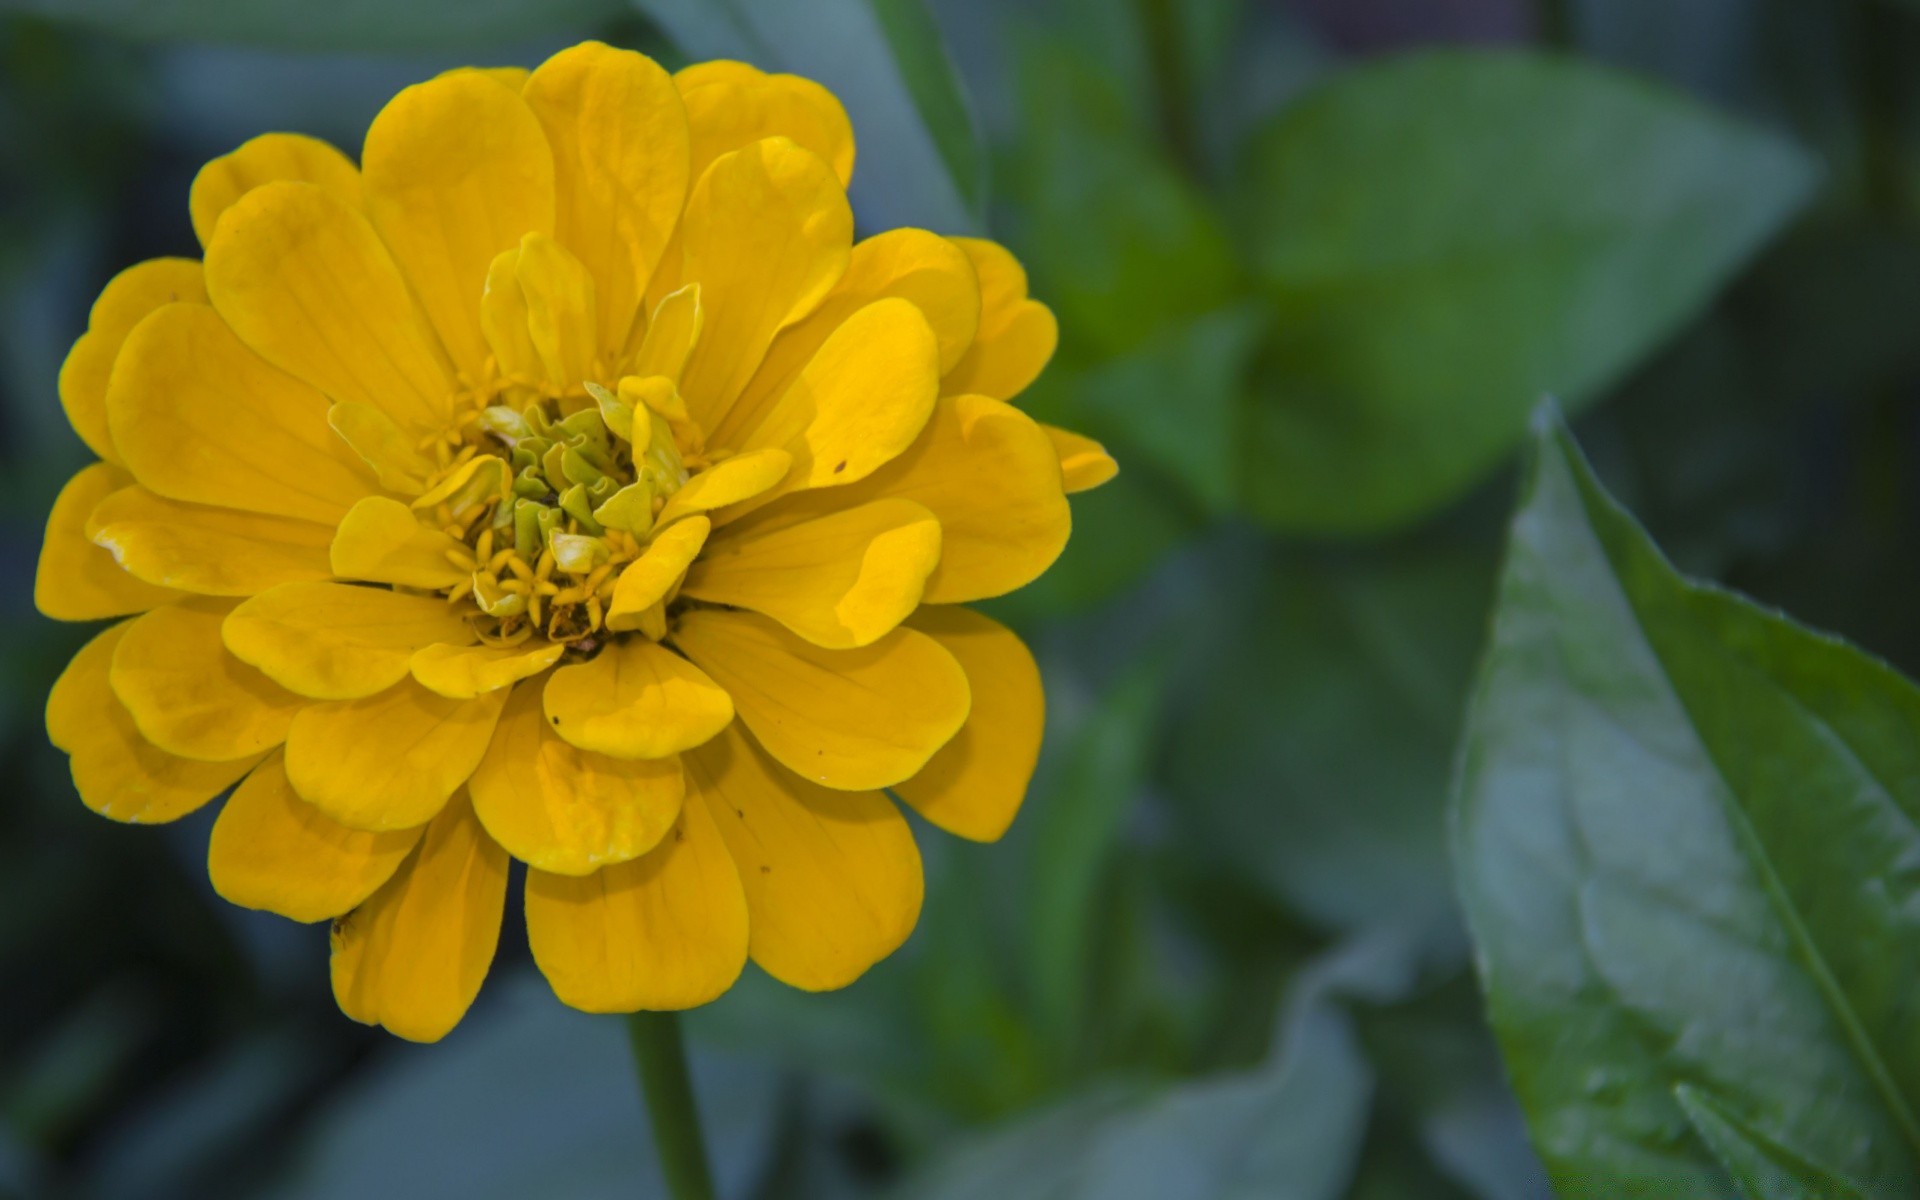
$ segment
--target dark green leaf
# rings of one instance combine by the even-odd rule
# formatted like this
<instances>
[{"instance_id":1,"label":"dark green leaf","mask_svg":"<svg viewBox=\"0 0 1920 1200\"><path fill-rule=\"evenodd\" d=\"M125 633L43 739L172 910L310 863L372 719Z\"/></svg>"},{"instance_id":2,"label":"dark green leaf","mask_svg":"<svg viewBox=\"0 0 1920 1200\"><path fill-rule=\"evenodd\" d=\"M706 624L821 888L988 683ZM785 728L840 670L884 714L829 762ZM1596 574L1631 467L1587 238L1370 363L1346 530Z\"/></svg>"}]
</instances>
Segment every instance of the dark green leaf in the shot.
<instances>
[{"instance_id":1,"label":"dark green leaf","mask_svg":"<svg viewBox=\"0 0 1920 1200\"><path fill-rule=\"evenodd\" d=\"M966 233L979 226L987 188L986 156L971 108L935 25L921 0L631 0L632 5L657 23L690 59L739 58L767 70L792 72L815 80L831 89L849 111L859 148L852 198L863 228L881 229L913 224L945 233Z\"/></svg>"},{"instance_id":2,"label":"dark green leaf","mask_svg":"<svg viewBox=\"0 0 1920 1200\"><path fill-rule=\"evenodd\" d=\"M1167 331L1136 351L1108 362L1080 380L1080 409L1088 414L1092 432L1120 439L1120 448L1184 484L1193 498L1210 511L1221 512L1232 506L1237 490L1237 444L1246 388L1245 370L1268 326L1269 317L1258 304L1244 304L1214 312Z\"/></svg>"},{"instance_id":3,"label":"dark green leaf","mask_svg":"<svg viewBox=\"0 0 1920 1200\"><path fill-rule=\"evenodd\" d=\"M1511 538L1495 619L1461 757L1456 804L1455 860L1493 1022L1539 1149L1563 1196L1731 1197L1725 1172L1672 1094L1682 1082L1706 1090L1756 1130L1874 1197L1916 1194L1914 1098L1920 1095L1920 1024L1913 1019L1912 987L1920 962L1920 692L1879 661L1730 593L1679 577L1637 525L1600 489L1563 426L1544 421Z\"/></svg>"},{"instance_id":4,"label":"dark green leaf","mask_svg":"<svg viewBox=\"0 0 1920 1200\"><path fill-rule=\"evenodd\" d=\"M1733 1178L1745 1200L1862 1200L1857 1186L1815 1166L1757 1130L1700 1089L1684 1084L1675 1088L1675 1096L1695 1128Z\"/></svg>"},{"instance_id":5,"label":"dark green leaf","mask_svg":"<svg viewBox=\"0 0 1920 1200\"><path fill-rule=\"evenodd\" d=\"M1653 85L1561 57L1459 52L1426 54L1351 72L1285 111L1257 144L1251 195L1260 276L1278 307L1273 394L1257 410L1248 442L1247 501L1264 519L1285 527L1354 532L1402 524L1461 493L1520 441L1526 414L1544 393L1578 407L1591 401L1703 306L1720 284L1802 204L1816 175L1810 160L1792 146Z\"/></svg>"},{"instance_id":6,"label":"dark green leaf","mask_svg":"<svg viewBox=\"0 0 1920 1200\"><path fill-rule=\"evenodd\" d=\"M319 4L307 0L0 0L0 12L33 14L88 25L123 37L239 43L304 50L369 51L495 46L512 40L586 27L621 16L626 7L621 0L334 0Z\"/></svg>"}]
</instances>

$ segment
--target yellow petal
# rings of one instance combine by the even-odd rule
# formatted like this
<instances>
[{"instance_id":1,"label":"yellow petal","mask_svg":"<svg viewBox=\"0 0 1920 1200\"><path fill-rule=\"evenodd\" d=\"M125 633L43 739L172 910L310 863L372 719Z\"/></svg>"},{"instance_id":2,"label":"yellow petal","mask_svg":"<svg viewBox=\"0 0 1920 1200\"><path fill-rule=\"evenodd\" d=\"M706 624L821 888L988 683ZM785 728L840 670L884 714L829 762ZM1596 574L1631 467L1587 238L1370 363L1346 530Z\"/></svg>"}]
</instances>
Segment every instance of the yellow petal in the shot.
<instances>
[{"instance_id":1,"label":"yellow petal","mask_svg":"<svg viewBox=\"0 0 1920 1200\"><path fill-rule=\"evenodd\" d=\"M574 389L597 375L597 336L595 324L595 282L584 266L549 235L530 233L522 240L514 274L526 307L529 338L550 386L558 391Z\"/></svg>"},{"instance_id":2,"label":"yellow petal","mask_svg":"<svg viewBox=\"0 0 1920 1200\"><path fill-rule=\"evenodd\" d=\"M489 266L481 300L481 330L492 352L500 377L518 383L508 394L509 402L517 397L521 388L530 388L542 378L544 369L529 329L527 299L519 280L520 245L516 245L497 256Z\"/></svg>"},{"instance_id":3,"label":"yellow petal","mask_svg":"<svg viewBox=\"0 0 1920 1200\"><path fill-rule=\"evenodd\" d=\"M168 754L145 740L110 687L111 664L128 622L104 630L78 652L49 693L45 717L51 742L69 755L73 782L83 802L93 811L114 820L133 823L165 823L190 814L243 777L262 756L212 763L191 760Z\"/></svg>"},{"instance_id":4,"label":"yellow petal","mask_svg":"<svg viewBox=\"0 0 1920 1200\"><path fill-rule=\"evenodd\" d=\"M794 464L773 494L807 488L842 486L861 480L908 448L933 412L938 383L936 340L920 311L910 302L892 297L866 306L835 330L757 426L743 432L742 451L773 447L787 450Z\"/></svg>"},{"instance_id":5,"label":"yellow petal","mask_svg":"<svg viewBox=\"0 0 1920 1200\"><path fill-rule=\"evenodd\" d=\"M507 856L481 829L465 796L457 797L426 830L418 848L384 887L333 925L331 969L334 995L343 1013L361 1023L381 1025L398 1036L421 1043L439 1040L457 1024L477 995L497 946L507 878Z\"/></svg>"},{"instance_id":6,"label":"yellow petal","mask_svg":"<svg viewBox=\"0 0 1920 1200\"><path fill-rule=\"evenodd\" d=\"M298 134L270 133L255 137L228 154L212 160L199 170L191 187L189 204L193 227L202 247L211 245L219 217L246 193L269 182L294 181L316 184L352 209L361 207L360 173L346 156L326 142Z\"/></svg>"},{"instance_id":7,"label":"yellow petal","mask_svg":"<svg viewBox=\"0 0 1920 1200\"><path fill-rule=\"evenodd\" d=\"M441 644L422 648L412 656L410 667L413 677L432 692L453 699L468 699L509 686L518 681L539 674L558 660L566 649L564 644L541 640L510 647L480 645L460 646Z\"/></svg>"},{"instance_id":8,"label":"yellow petal","mask_svg":"<svg viewBox=\"0 0 1920 1200\"><path fill-rule=\"evenodd\" d=\"M333 573L343 578L439 590L463 583L471 577L472 571L458 567L448 555L470 555L463 544L440 529L423 526L411 508L398 501L378 496L363 499L343 517L331 543L330 560Z\"/></svg>"},{"instance_id":9,"label":"yellow petal","mask_svg":"<svg viewBox=\"0 0 1920 1200\"><path fill-rule=\"evenodd\" d=\"M885 499L797 522L765 523L750 521L723 530L689 571L681 592L686 596L761 612L817 645L841 649L867 645L893 629L919 604L925 581L940 558L941 528L930 511L912 501Z\"/></svg>"},{"instance_id":10,"label":"yellow petal","mask_svg":"<svg viewBox=\"0 0 1920 1200\"><path fill-rule=\"evenodd\" d=\"M354 699L383 691L407 676L411 657L416 650L439 642L467 646L478 640L466 622L451 613L442 598L404 595L389 590L335 583L284 584L244 602L227 618L222 635L230 651L294 692L318 699Z\"/></svg>"},{"instance_id":11,"label":"yellow petal","mask_svg":"<svg viewBox=\"0 0 1920 1200\"><path fill-rule=\"evenodd\" d=\"M820 990L846 986L904 942L918 919L924 888L920 857L906 821L883 793L831 791L812 785L779 768L736 727L689 756L690 809L702 801L721 831L747 896L752 960L777 979L801 989Z\"/></svg>"},{"instance_id":12,"label":"yellow petal","mask_svg":"<svg viewBox=\"0 0 1920 1200\"><path fill-rule=\"evenodd\" d=\"M752 499L770 491L784 479L791 467L792 457L786 450L767 448L726 458L695 477L672 495L657 517L656 526L666 526L689 514L711 511Z\"/></svg>"},{"instance_id":13,"label":"yellow petal","mask_svg":"<svg viewBox=\"0 0 1920 1200\"><path fill-rule=\"evenodd\" d=\"M1028 298L1028 281L1024 270L1012 254L992 241L955 237L952 241L966 253L973 264L979 282L982 305L978 333L967 353L949 369L942 385L942 395L981 394L1007 401L1024 390L1039 374L1050 359L1058 342L1058 325L1050 309Z\"/></svg>"},{"instance_id":14,"label":"yellow petal","mask_svg":"<svg viewBox=\"0 0 1920 1200\"><path fill-rule=\"evenodd\" d=\"M405 89L386 105L370 126L363 151L363 180L368 214L455 365L470 380L480 380L488 349L480 326L480 305L490 263L531 231L550 235L554 226L554 164L539 122L517 92L481 71L456 71Z\"/></svg>"},{"instance_id":15,"label":"yellow petal","mask_svg":"<svg viewBox=\"0 0 1920 1200\"><path fill-rule=\"evenodd\" d=\"M665 598L678 582L700 551L711 528L706 517L695 516L666 527L657 534L641 557L625 568L617 581L606 619L608 628L617 632L638 629L642 614Z\"/></svg>"},{"instance_id":16,"label":"yellow petal","mask_svg":"<svg viewBox=\"0 0 1920 1200\"><path fill-rule=\"evenodd\" d=\"M36 571L33 601L40 612L56 620L87 621L144 611L178 597L178 592L148 583L124 570L109 551L95 544L86 533L89 516L103 499L132 482L124 472L103 462L79 470L64 486L49 515Z\"/></svg>"},{"instance_id":17,"label":"yellow petal","mask_svg":"<svg viewBox=\"0 0 1920 1200\"><path fill-rule=\"evenodd\" d=\"M471 775L484 754L506 699L505 691L486 692L471 700L454 700L435 694L409 679L383 693L363 699L312 704L297 714L287 734L286 769L297 793L331 817L355 829L382 830L417 826L431 819Z\"/></svg>"},{"instance_id":18,"label":"yellow petal","mask_svg":"<svg viewBox=\"0 0 1920 1200\"><path fill-rule=\"evenodd\" d=\"M639 376L663 376L679 383L686 362L701 333L704 319L699 285L695 282L668 294L656 306L630 372Z\"/></svg>"},{"instance_id":19,"label":"yellow petal","mask_svg":"<svg viewBox=\"0 0 1920 1200\"><path fill-rule=\"evenodd\" d=\"M516 857L541 870L579 876L642 856L659 844L679 814L685 788L679 757L623 761L578 749L551 732L543 713L539 685L516 688L470 787L475 809L491 836Z\"/></svg>"},{"instance_id":20,"label":"yellow petal","mask_svg":"<svg viewBox=\"0 0 1920 1200\"><path fill-rule=\"evenodd\" d=\"M149 313L168 304L207 302L201 263L181 258L162 258L139 263L122 271L107 284L91 310L88 331L77 340L60 370L58 392L70 424L93 452L107 462L122 465L108 426L106 401L112 369L127 335Z\"/></svg>"},{"instance_id":21,"label":"yellow petal","mask_svg":"<svg viewBox=\"0 0 1920 1200\"><path fill-rule=\"evenodd\" d=\"M970 699L965 673L951 655L929 636L901 627L866 648L828 651L804 641L772 621L752 613L699 609L681 615L673 641L730 695L739 716L765 749L792 771L833 789L853 790L886 787L914 775L966 720Z\"/></svg>"},{"instance_id":22,"label":"yellow petal","mask_svg":"<svg viewBox=\"0 0 1920 1200\"><path fill-rule=\"evenodd\" d=\"M172 755L217 763L254 756L281 744L296 712L306 703L228 653L221 640L221 625L230 603L197 600L156 609L128 623L112 658L110 685L144 738Z\"/></svg>"},{"instance_id":23,"label":"yellow petal","mask_svg":"<svg viewBox=\"0 0 1920 1200\"><path fill-rule=\"evenodd\" d=\"M236 202L222 219L207 256L207 288L215 307L240 337L261 356L339 402L364 403L381 410L415 435L441 431L450 419L454 382L448 361L394 261L367 218L311 183L277 182L256 188Z\"/></svg>"},{"instance_id":24,"label":"yellow petal","mask_svg":"<svg viewBox=\"0 0 1920 1200\"><path fill-rule=\"evenodd\" d=\"M1024 643L1006 627L980 614L955 606L926 606L909 619L910 626L934 638L954 656L966 672L972 694L986 698L972 709L965 725L915 776L894 786L895 793L935 826L975 841L996 841L1008 828L1021 805L1039 755L1045 720L1045 696L1038 667Z\"/></svg>"},{"instance_id":25,"label":"yellow petal","mask_svg":"<svg viewBox=\"0 0 1920 1200\"><path fill-rule=\"evenodd\" d=\"M965 254L950 240L919 229L897 229L863 240L853 247L845 275L815 311L782 332L774 341L760 367L713 434L713 442L723 445L738 443L744 433L764 420L768 411L833 332L856 312L877 300L894 297L912 301L937 336L940 371L950 370L974 340L980 315L980 295L973 268Z\"/></svg>"},{"instance_id":26,"label":"yellow petal","mask_svg":"<svg viewBox=\"0 0 1920 1200\"><path fill-rule=\"evenodd\" d=\"M419 840L424 827L375 833L352 829L332 820L296 795L287 778L281 753L275 752L257 767L228 799L212 829L208 850L209 877L217 894L244 908L266 910L297 921L312 922L338 917L363 902L389 879Z\"/></svg>"},{"instance_id":27,"label":"yellow petal","mask_svg":"<svg viewBox=\"0 0 1920 1200\"><path fill-rule=\"evenodd\" d=\"M555 236L592 271L599 308L598 348L611 353L626 345L650 277L679 218L690 181L686 116L671 76L645 55L588 41L552 56L531 76L523 93L552 146L557 198Z\"/></svg>"},{"instance_id":28,"label":"yellow petal","mask_svg":"<svg viewBox=\"0 0 1920 1200\"><path fill-rule=\"evenodd\" d=\"M862 482L840 491L800 493L754 515L753 521L796 520L802 514L820 515L847 505L890 496L914 501L934 513L942 529L941 559L926 582L923 600L931 604L957 603L1001 595L1034 580L1057 559L1071 533L1071 513L1053 444L1041 427L1015 408L984 396L942 397L921 436L909 449Z\"/></svg>"},{"instance_id":29,"label":"yellow petal","mask_svg":"<svg viewBox=\"0 0 1920 1200\"><path fill-rule=\"evenodd\" d=\"M1118 474L1117 464L1100 443L1077 433L1042 423L1042 428L1052 442L1060 465L1065 491L1069 494L1089 490L1107 482Z\"/></svg>"},{"instance_id":30,"label":"yellow petal","mask_svg":"<svg viewBox=\"0 0 1920 1200\"><path fill-rule=\"evenodd\" d=\"M150 583L205 595L250 596L284 583L324 580L332 576L327 550L333 534L329 525L169 500L136 485L116 491L95 507L91 519L94 543L111 554L127 573Z\"/></svg>"},{"instance_id":31,"label":"yellow petal","mask_svg":"<svg viewBox=\"0 0 1920 1200\"><path fill-rule=\"evenodd\" d=\"M850 182L855 158L855 143L850 121L838 99L823 86L798 76L764 73L745 63L721 60L696 64L681 70L673 77L683 99L692 136L692 177L696 179L716 158L761 139L776 136L789 138L830 165L843 188Z\"/></svg>"},{"instance_id":32,"label":"yellow petal","mask_svg":"<svg viewBox=\"0 0 1920 1200\"><path fill-rule=\"evenodd\" d=\"M681 279L673 285L699 283L704 316L700 335L683 372L680 389L696 422L710 430L752 375L778 330L812 311L844 272L851 246L852 218L841 184L817 157L782 137L752 143L715 161L692 190L681 229Z\"/></svg>"},{"instance_id":33,"label":"yellow petal","mask_svg":"<svg viewBox=\"0 0 1920 1200\"><path fill-rule=\"evenodd\" d=\"M645 638L630 638L612 644L588 662L558 668L544 687L544 710L552 731L579 748L619 758L659 758L686 750L711 738L733 719L733 706L726 693L686 659Z\"/></svg>"},{"instance_id":34,"label":"yellow petal","mask_svg":"<svg viewBox=\"0 0 1920 1200\"><path fill-rule=\"evenodd\" d=\"M327 423L374 473L381 487L406 495L416 496L427 490L428 481L438 470L437 464L420 448L418 439L409 436L386 412L365 403L339 403L331 406L327 413Z\"/></svg>"},{"instance_id":35,"label":"yellow petal","mask_svg":"<svg viewBox=\"0 0 1920 1200\"><path fill-rule=\"evenodd\" d=\"M115 443L132 473L146 487L169 498L332 524L373 485L367 470L328 426L326 402L319 392L266 363L244 346L215 311L203 305L171 305L152 313L127 337L109 389L108 412Z\"/></svg>"},{"instance_id":36,"label":"yellow petal","mask_svg":"<svg viewBox=\"0 0 1920 1200\"><path fill-rule=\"evenodd\" d=\"M562 1002L588 1012L664 1011L691 1008L719 997L734 983L747 959L749 924L745 895L732 860L705 805L689 805L665 842L644 857L581 877L528 870L525 897L528 938L535 961Z\"/></svg>"}]
</instances>

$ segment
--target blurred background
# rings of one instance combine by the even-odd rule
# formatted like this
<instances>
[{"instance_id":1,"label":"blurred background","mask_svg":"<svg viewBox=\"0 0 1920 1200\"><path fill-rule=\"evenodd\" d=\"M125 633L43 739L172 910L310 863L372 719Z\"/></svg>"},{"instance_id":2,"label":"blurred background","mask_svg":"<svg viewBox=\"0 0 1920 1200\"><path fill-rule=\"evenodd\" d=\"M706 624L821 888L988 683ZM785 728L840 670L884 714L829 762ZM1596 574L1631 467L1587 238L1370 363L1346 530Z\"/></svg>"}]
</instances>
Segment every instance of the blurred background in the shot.
<instances>
[{"instance_id":1,"label":"blurred background","mask_svg":"<svg viewBox=\"0 0 1920 1200\"><path fill-rule=\"evenodd\" d=\"M1041 583L989 607L1031 639L1049 683L1047 750L1025 810L1004 844L973 847L918 826L930 880L923 919L907 947L842 994L803 996L757 974L690 1020L699 1086L726 1197L1538 1198L1547 1192L1486 1028L1450 881L1444 819L1454 745L1491 595L1528 411L1557 395L1606 480L1686 570L1725 582L1916 671L1920 326L1920 9L1891 0L559 0L0 0L0 462L12 484L0 541L0 1195L34 1197L660 1196L619 1022L564 1010L532 968L515 909L481 1000L443 1044L416 1048L340 1017L328 989L326 931L225 906L204 879L210 808L161 832L110 825L81 807L40 723L47 686L90 632L39 618L30 590L41 525L61 481L86 458L59 411L55 375L101 284L139 258L196 253L185 202L197 166L258 132L293 129L356 150L370 117L395 90L455 64L532 63L585 35L643 49L670 65L724 55L820 78L847 101L861 145L854 200L865 232L909 223L1008 242L1062 321L1060 354L1023 405L1104 440L1123 466L1117 482L1076 499L1073 544Z\"/></svg>"}]
</instances>

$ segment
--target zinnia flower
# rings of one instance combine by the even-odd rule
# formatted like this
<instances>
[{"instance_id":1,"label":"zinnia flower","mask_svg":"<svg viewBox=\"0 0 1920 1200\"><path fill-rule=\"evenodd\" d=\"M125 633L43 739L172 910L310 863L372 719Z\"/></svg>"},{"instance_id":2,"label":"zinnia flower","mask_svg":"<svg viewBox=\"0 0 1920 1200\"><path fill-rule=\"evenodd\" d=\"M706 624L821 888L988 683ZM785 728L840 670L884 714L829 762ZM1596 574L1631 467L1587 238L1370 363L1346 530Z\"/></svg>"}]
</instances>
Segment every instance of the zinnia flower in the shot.
<instances>
[{"instance_id":1,"label":"zinnia flower","mask_svg":"<svg viewBox=\"0 0 1920 1200\"><path fill-rule=\"evenodd\" d=\"M1113 473L1098 444L1038 424L1008 404L1050 358L1057 331L1011 255L994 244L904 228L856 242L846 196L855 144L842 106L817 84L718 61L670 75L644 56L588 42L527 71L460 69L401 92L372 123L359 166L318 140L270 133L205 166L189 199L205 258L141 262L107 284L60 375L61 402L98 461L67 484L50 517L35 590L41 611L67 621L123 617L80 650L49 696L48 727L89 807L123 822L171 822L233 788L211 831L208 869L221 896L301 921L332 919L332 986L347 1015L420 1041L445 1035L474 1000L495 951L512 857L526 863L525 917L535 958L563 1002L592 1011L688 1008L725 992L747 960L807 990L844 986L906 939L922 902L921 860L893 795L963 838L996 839L1017 810L1040 743L1044 701L1033 660L1014 634L960 604L1006 593L1045 571L1069 537L1067 493Z\"/></svg>"}]
</instances>

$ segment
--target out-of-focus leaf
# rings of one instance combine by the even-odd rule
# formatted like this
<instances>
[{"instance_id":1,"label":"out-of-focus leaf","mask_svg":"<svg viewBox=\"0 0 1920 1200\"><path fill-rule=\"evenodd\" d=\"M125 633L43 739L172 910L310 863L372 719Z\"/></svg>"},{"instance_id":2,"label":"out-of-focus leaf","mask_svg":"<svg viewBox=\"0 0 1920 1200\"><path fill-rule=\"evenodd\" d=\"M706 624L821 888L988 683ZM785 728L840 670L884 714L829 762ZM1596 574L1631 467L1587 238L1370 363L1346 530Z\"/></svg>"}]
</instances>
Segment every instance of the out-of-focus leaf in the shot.
<instances>
[{"instance_id":1,"label":"out-of-focus leaf","mask_svg":"<svg viewBox=\"0 0 1920 1200\"><path fill-rule=\"evenodd\" d=\"M1423 928L1441 943L1459 944L1445 850L1444 813L1452 755L1495 569L1491 554L1445 548L1354 553L1276 552L1242 536L1222 545L1210 565L1211 588L1221 599L1221 616L1193 634L1193 698L1174 708L1165 773L1177 817L1197 830L1209 848L1318 926L1354 930L1381 921Z\"/></svg>"},{"instance_id":2,"label":"out-of-focus leaf","mask_svg":"<svg viewBox=\"0 0 1920 1200\"><path fill-rule=\"evenodd\" d=\"M1862 1200L1858 1186L1806 1161L1756 1129L1698 1088L1683 1084L1675 1088L1675 1096L1697 1132L1717 1156L1735 1182L1745 1200Z\"/></svg>"},{"instance_id":3,"label":"out-of-focus leaf","mask_svg":"<svg viewBox=\"0 0 1920 1200\"><path fill-rule=\"evenodd\" d=\"M1803 203L1816 176L1812 162L1793 146L1652 85L1565 58L1441 51L1352 71L1285 111L1257 143L1249 192L1261 279L1277 310L1272 392L1256 407L1247 442L1246 501L1265 520L1289 528L1358 533L1403 524L1461 493L1521 439L1527 412L1544 393L1586 405L1699 309L1725 279Z\"/></svg>"},{"instance_id":4,"label":"out-of-focus leaf","mask_svg":"<svg viewBox=\"0 0 1920 1200\"><path fill-rule=\"evenodd\" d=\"M898 1194L918 1200L1222 1200L1241 1197L1281 1200L1336 1200L1350 1183L1366 1126L1373 1080L1345 1012L1331 999L1336 993L1400 987L1399 948L1360 943L1305 973L1288 1006L1269 1061L1255 1070L1191 1082L1162 1090L1101 1091L1013 1124L947 1159Z\"/></svg>"},{"instance_id":5,"label":"out-of-focus leaf","mask_svg":"<svg viewBox=\"0 0 1920 1200\"><path fill-rule=\"evenodd\" d=\"M631 0L633 6L657 23L690 59L738 58L767 70L794 72L831 88L848 110L859 146L852 198L863 227L883 229L912 224L945 233L970 233L979 227L987 193L987 161L977 122L936 27L921 0Z\"/></svg>"},{"instance_id":6,"label":"out-of-focus leaf","mask_svg":"<svg viewBox=\"0 0 1920 1200\"><path fill-rule=\"evenodd\" d=\"M478 1007L446 1041L432 1047L389 1046L385 1064L362 1077L311 1124L302 1161L278 1195L306 1200L402 1195L420 1200L521 1200L526 1197L587 1200L616 1195L665 1198L620 1019L588 1015L561 1006L536 975L492 980ZM723 1195L742 1195L761 1172L771 1151L777 1088L770 1069L695 1054L693 1065L708 1150Z\"/></svg>"},{"instance_id":7,"label":"out-of-focus leaf","mask_svg":"<svg viewBox=\"0 0 1920 1200\"><path fill-rule=\"evenodd\" d=\"M1543 420L1512 533L1491 636L1462 752L1456 799L1455 861L1492 1020L1539 1149L1562 1197L1735 1195L1723 1168L1672 1094L1682 1082L1701 1090L1768 1140L1875 1197L1915 1195L1920 1028L1911 1018L1911 985L1920 961L1920 725L1920 691L1879 661L1730 593L1684 580L1596 482L1563 426Z\"/></svg>"},{"instance_id":8,"label":"out-of-focus leaf","mask_svg":"<svg viewBox=\"0 0 1920 1200\"><path fill-rule=\"evenodd\" d=\"M309 50L362 51L496 46L517 39L587 27L622 15L623 0L330 0L324 4L305 0L0 0L0 12L22 13L85 24L122 37L243 43Z\"/></svg>"},{"instance_id":9,"label":"out-of-focus leaf","mask_svg":"<svg viewBox=\"0 0 1920 1200\"><path fill-rule=\"evenodd\" d=\"M1136 664L1080 727L1044 805L1027 814L1033 840L1028 915L1028 971L1041 1041L1065 1056L1071 1055L1088 1004L1092 945L1103 871L1140 791L1151 753L1163 669L1150 658Z\"/></svg>"},{"instance_id":10,"label":"out-of-focus leaf","mask_svg":"<svg viewBox=\"0 0 1920 1200\"><path fill-rule=\"evenodd\" d=\"M1210 511L1223 512L1231 506L1238 491L1238 440L1244 404L1247 366L1268 326L1268 316L1258 304L1244 304L1212 313L1164 332L1136 351L1103 364L1079 381L1080 407L1088 416L1092 433L1119 439L1122 457L1155 467L1183 484L1194 499Z\"/></svg>"},{"instance_id":11,"label":"out-of-focus leaf","mask_svg":"<svg viewBox=\"0 0 1920 1200\"><path fill-rule=\"evenodd\" d=\"M1073 359L1115 354L1137 347L1165 329L1220 308L1234 296L1236 260L1219 217L1195 184L1180 172L1116 90L1114 81L1097 73L1072 47L1041 41L1030 48L1022 72L1022 143L1014 182L1028 206L1017 246L1034 276L1034 290L1062 317L1062 355Z\"/></svg>"}]
</instances>

